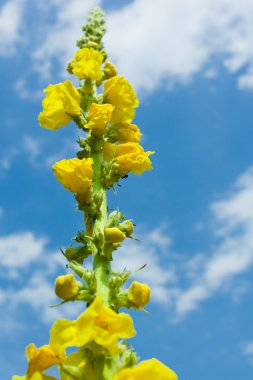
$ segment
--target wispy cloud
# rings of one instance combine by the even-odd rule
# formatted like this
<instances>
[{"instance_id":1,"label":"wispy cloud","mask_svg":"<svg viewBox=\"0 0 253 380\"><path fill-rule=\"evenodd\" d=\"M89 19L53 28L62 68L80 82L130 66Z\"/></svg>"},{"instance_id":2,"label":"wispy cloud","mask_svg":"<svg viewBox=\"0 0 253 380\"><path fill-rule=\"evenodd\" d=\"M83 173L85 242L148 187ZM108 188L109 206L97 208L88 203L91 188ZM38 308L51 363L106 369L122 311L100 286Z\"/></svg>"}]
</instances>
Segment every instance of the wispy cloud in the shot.
<instances>
[{"instance_id":1,"label":"wispy cloud","mask_svg":"<svg viewBox=\"0 0 253 380\"><path fill-rule=\"evenodd\" d=\"M0 55L7 56L13 54L15 50L16 45L22 40L22 25L25 0L6 0L0 8Z\"/></svg>"},{"instance_id":2,"label":"wispy cloud","mask_svg":"<svg viewBox=\"0 0 253 380\"><path fill-rule=\"evenodd\" d=\"M66 272L65 264L65 260L59 251L52 251L47 248L48 238L36 236L31 230L4 236L0 236L0 264L2 283L3 284L0 293L0 304L8 309L16 310L12 317L11 314L9 319L13 318L13 324L19 317L18 309L24 308L28 306L38 313L39 319L43 322L48 323L55 319L63 316L68 317L75 315L80 311L81 305L77 305L74 309L69 305L59 308L48 308L58 300L54 293L54 278L57 274Z\"/></svg>"},{"instance_id":3,"label":"wispy cloud","mask_svg":"<svg viewBox=\"0 0 253 380\"><path fill-rule=\"evenodd\" d=\"M165 84L170 87L175 83L187 83L192 80L197 73L213 77L217 75L215 64L212 59L215 55L221 63L225 66L230 73L239 73L238 84L240 88L253 88L253 50L252 46L253 26L253 3L249 0L244 0L237 2L226 0L183 0L178 2L162 0L154 1L136 0L125 7L108 16L108 33L106 38L108 50L122 71L140 88L151 90Z\"/></svg>"},{"instance_id":4,"label":"wispy cloud","mask_svg":"<svg viewBox=\"0 0 253 380\"><path fill-rule=\"evenodd\" d=\"M223 65L230 73L238 75L238 87L246 89L253 89L253 50L252 46L253 26L253 5L251 0L243 0L239 2L227 0L183 0L178 2L162 0L153 1L147 0L135 0L113 12L107 13L108 32L105 39L110 58L119 66L119 72L125 74L137 88L152 91L161 86L165 86L171 89L175 83L188 84L198 75L202 75L210 80L219 75L219 67ZM66 77L64 69L74 53L76 40L79 36L89 10L94 6L103 3L99 0L76 0L70 1L53 1L37 8L38 13L45 15L41 19L45 23L44 27L37 30L43 30L43 35L36 34L36 47L33 52L31 66L47 81L55 70L55 62ZM53 14L54 18L47 22L46 14ZM33 38L33 33L30 29L30 38Z\"/></svg>"},{"instance_id":5,"label":"wispy cloud","mask_svg":"<svg viewBox=\"0 0 253 380\"><path fill-rule=\"evenodd\" d=\"M0 236L0 255L1 267L5 268L5 270L11 270L25 267L42 255L45 245L47 241L45 238L36 238L32 232L24 232L20 233L4 236Z\"/></svg>"},{"instance_id":6,"label":"wispy cloud","mask_svg":"<svg viewBox=\"0 0 253 380\"><path fill-rule=\"evenodd\" d=\"M113 262L113 266L118 269L123 270L125 267L133 273L133 277L143 282L145 282L152 288L152 300L157 303L166 304L170 295L168 291L169 286L175 282L175 277L174 266L168 267L168 260L166 264L166 257L168 257L170 253L170 247L171 241L165 228L161 226L159 228L148 231L144 231L137 236L142 241L138 242L132 240L126 241L115 255L115 262ZM140 271L136 272L139 268L146 264L148 265Z\"/></svg>"},{"instance_id":7,"label":"wispy cloud","mask_svg":"<svg viewBox=\"0 0 253 380\"><path fill-rule=\"evenodd\" d=\"M212 252L198 253L187 259L187 255L179 254L173 250L173 243L165 226L149 230L141 229L135 233L141 242L129 240L116 252L112 267L122 270L127 267L132 273L132 277L149 285L152 290L152 300L167 309L171 320L179 321L202 306L207 299L229 292L235 300L243 296L250 288L249 283L242 280L238 289L236 279L253 268L253 167L241 175L238 179L230 192L222 199L214 203L210 206L213 229L213 247ZM0 253L2 273L9 281L13 278L18 279L22 284L18 290L9 288L0 292L0 303L4 304L7 298L12 300L13 307L21 306L27 304L39 313L43 321L50 321L62 313L71 315L78 310L67 306L63 309L48 310L47 305L54 302L53 282L56 274L63 270L65 262L58 252L53 252L47 249L47 238L36 237L32 232L24 232L7 236L0 237ZM149 264L143 270L137 270L145 264Z\"/></svg>"},{"instance_id":8,"label":"wispy cloud","mask_svg":"<svg viewBox=\"0 0 253 380\"><path fill-rule=\"evenodd\" d=\"M76 48L75 45L76 40L80 37L81 27L85 23L88 13L92 8L100 3L100 1L94 0L89 0L85 1L81 0L73 0L70 2L65 0L51 2L47 7L43 7L44 12L54 12L55 16L55 22L46 28L46 33L43 37L43 42L34 50L33 55L34 69L42 75L44 79L49 79L53 66L53 61L58 61L63 70L66 67L67 63L71 58Z\"/></svg>"},{"instance_id":9,"label":"wispy cloud","mask_svg":"<svg viewBox=\"0 0 253 380\"><path fill-rule=\"evenodd\" d=\"M5 178L6 173L16 164L21 156L32 167L38 169L46 169L51 168L53 164L61 159L69 157L75 155L77 150L79 147L76 142L72 143L69 139L64 139L58 142L57 147L54 145L52 145L52 141L47 140L38 138L31 135L25 135L20 139L20 143L18 147L10 146L4 148L0 157L0 178Z\"/></svg>"},{"instance_id":10,"label":"wispy cloud","mask_svg":"<svg viewBox=\"0 0 253 380\"><path fill-rule=\"evenodd\" d=\"M234 186L232 191L222 200L216 202L211 205L211 211L213 215L214 231L214 248L210 255L197 255L190 260L191 264L195 259L194 273L193 277L188 286L183 289L179 287L171 290L176 294L174 302L176 315L179 318L183 317L195 310L207 299L216 295L218 291L226 289L228 290L233 289L233 282L238 276L243 274L252 268L253 262L253 168L252 168L239 177ZM192 274L192 266L188 267L188 273ZM237 297L239 296L237 291ZM245 290L241 294L245 292Z\"/></svg>"},{"instance_id":11,"label":"wispy cloud","mask_svg":"<svg viewBox=\"0 0 253 380\"><path fill-rule=\"evenodd\" d=\"M248 359L250 364L253 364L253 340L251 341L250 341L242 345L242 354Z\"/></svg>"}]
</instances>

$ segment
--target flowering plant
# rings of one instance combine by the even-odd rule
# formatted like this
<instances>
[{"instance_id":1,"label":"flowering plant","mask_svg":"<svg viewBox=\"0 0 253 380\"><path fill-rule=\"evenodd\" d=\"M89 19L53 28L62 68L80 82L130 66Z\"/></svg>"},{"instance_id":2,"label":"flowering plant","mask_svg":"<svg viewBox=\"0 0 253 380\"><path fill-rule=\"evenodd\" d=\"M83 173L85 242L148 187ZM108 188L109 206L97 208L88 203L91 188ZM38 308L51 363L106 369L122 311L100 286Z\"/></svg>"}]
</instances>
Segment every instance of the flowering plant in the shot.
<instances>
[{"instance_id":1,"label":"flowering plant","mask_svg":"<svg viewBox=\"0 0 253 380\"><path fill-rule=\"evenodd\" d=\"M174 372L156 359L145 360L139 363L135 351L125 340L132 337L136 334L131 317L127 313L119 312L122 307L143 310L150 298L150 289L148 285L133 281L127 289L123 287L132 274L128 271L114 271L110 268L114 252L126 239L131 238L134 232L134 226L131 220L126 220L124 215L118 210L108 213L106 193L131 172L139 175L152 168L149 156L155 152L145 152L139 143L141 135L139 128L132 122L139 103L134 90L125 78L117 75L117 71L113 64L107 61L107 55L103 47L102 38L105 32L105 21L102 11L96 8L91 14L84 29L84 37L77 42L79 48L67 69L69 73L75 75L80 81L77 89L70 80L57 84L48 86L43 103L43 111L39 116L39 122L42 127L52 130L56 130L67 125L72 119L84 134L79 140L80 149L77 153L77 158L63 159L53 165L54 174L63 187L74 194L79 210L84 213L85 231L79 231L74 239L76 245L66 248L63 253L68 262L68 266L79 279L77 280L72 273L59 276L55 282L55 293L63 302L84 301L87 305L86 310L75 320L60 319L55 321L51 329L49 343L38 348L32 343L26 349L28 364L26 375L22 377L14 376L12 380L57 380L44 372L48 369L57 366L61 380L176 380L177 376ZM88 270L83 264L88 256L92 256L93 270ZM68 355L66 350L71 347L77 349Z\"/></svg>"}]
</instances>

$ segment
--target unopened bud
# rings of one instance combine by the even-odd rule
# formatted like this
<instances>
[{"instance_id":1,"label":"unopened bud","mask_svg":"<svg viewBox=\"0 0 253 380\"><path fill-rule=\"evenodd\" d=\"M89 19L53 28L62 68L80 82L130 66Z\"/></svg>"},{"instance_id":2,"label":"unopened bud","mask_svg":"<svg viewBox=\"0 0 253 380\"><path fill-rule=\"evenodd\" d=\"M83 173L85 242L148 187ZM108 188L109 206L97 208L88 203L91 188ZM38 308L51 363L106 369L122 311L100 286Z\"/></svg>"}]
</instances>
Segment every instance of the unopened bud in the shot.
<instances>
[{"instance_id":1,"label":"unopened bud","mask_svg":"<svg viewBox=\"0 0 253 380\"><path fill-rule=\"evenodd\" d=\"M65 253L66 258L70 261L73 260L80 264L82 264L85 258L88 257L91 252L90 251L87 247L83 246L79 246L81 247L70 247L66 248Z\"/></svg>"},{"instance_id":2,"label":"unopened bud","mask_svg":"<svg viewBox=\"0 0 253 380\"><path fill-rule=\"evenodd\" d=\"M104 65L104 70L105 78L108 79L112 78L112 77L117 75L117 70L115 66L110 62L106 62L105 67Z\"/></svg>"},{"instance_id":3,"label":"unopened bud","mask_svg":"<svg viewBox=\"0 0 253 380\"><path fill-rule=\"evenodd\" d=\"M131 236L133 234L134 230L134 226L131 220L127 220L119 224L118 228L123 232L124 232L127 237Z\"/></svg>"},{"instance_id":4,"label":"unopened bud","mask_svg":"<svg viewBox=\"0 0 253 380\"><path fill-rule=\"evenodd\" d=\"M126 237L125 233L120 230L120 229L116 227L111 227L113 228L105 228L104 232L105 236L106 243L109 244L117 243L121 243Z\"/></svg>"},{"instance_id":5,"label":"unopened bud","mask_svg":"<svg viewBox=\"0 0 253 380\"><path fill-rule=\"evenodd\" d=\"M66 275L62 275L57 278L55 282L55 292L58 297L64 300L72 299L73 298L77 295L78 291L78 283L75 279L73 275L74 274L68 274Z\"/></svg>"},{"instance_id":6,"label":"unopened bud","mask_svg":"<svg viewBox=\"0 0 253 380\"><path fill-rule=\"evenodd\" d=\"M73 74L73 68L74 60L73 60L69 61L69 62L66 69L67 69L67 70L69 74Z\"/></svg>"},{"instance_id":7,"label":"unopened bud","mask_svg":"<svg viewBox=\"0 0 253 380\"><path fill-rule=\"evenodd\" d=\"M149 302L150 298L150 289L147 285L143 283L143 284L136 281L133 281L128 291L128 300L132 303L134 308L142 308Z\"/></svg>"}]
</instances>

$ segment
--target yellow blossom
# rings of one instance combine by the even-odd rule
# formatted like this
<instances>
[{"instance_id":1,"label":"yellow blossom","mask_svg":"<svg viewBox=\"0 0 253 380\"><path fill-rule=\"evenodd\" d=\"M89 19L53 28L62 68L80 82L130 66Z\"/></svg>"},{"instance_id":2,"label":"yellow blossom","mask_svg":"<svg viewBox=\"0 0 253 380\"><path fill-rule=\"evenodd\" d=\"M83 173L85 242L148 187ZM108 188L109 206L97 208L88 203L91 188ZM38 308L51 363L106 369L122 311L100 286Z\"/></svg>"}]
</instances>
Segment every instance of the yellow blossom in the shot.
<instances>
[{"instance_id":1,"label":"yellow blossom","mask_svg":"<svg viewBox=\"0 0 253 380\"><path fill-rule=\"evenodd\" d=\"M177 380L178 378L176 374L172 370L156 359L149 359L151 360L144 361L134 367L128 368L122 370L117 374L113 378L113 380Z\"/></svg>"},{"instance_id":2,"label":"yellow blossom","mask_svg":"<svg viewBox=\"0 0 253 380\"><path fill-rule=\"evenodd\" d=\"M133 124L126 124L122 123L117 125L116 124L117 138L118 142L121 143L132 142L136 142L136 143L140 141L141 133L137 125Z\"/></svg>"},{"instance_id":3,"label":"yellow blossom","mask_svg":"<svg viewBox=\"0 0 253 380\"><path fill-rule=\"evenodd\" d=\"M82 346L92 341L106 348L112 354L118 353L117 342L119 338L129 338L135 335L132 319L129 315L122 313L118 314L111 309L103 305L102 299L99 295L84 313L82 313L75 321L61 320L56 321L51 330L50 347L56 352L64 353L67 346Z\"/></svg>"},{"instance_id":4,"label":"yellow blossom","mask_svg":"<svg viewBox=\"0 0 253 380\"><path fill-rule=\"evenodd\" d=\"M104 158L106 161L110 161L114 159L116 156L117 146L115 144L111 143L105 143L104 146L103 154Z\"/></svg>"},{"instance_id":5,"label":"yellow blossom","mask_svg":"<svg viewBox=\"0 0 253 380\"><path fill-rule=\"evenodd\" d=\"M105 231L104 231L106 243L110 244L117 243L121 243L126 237L125 233L120 230L120 229L116 227L112 227L110 228L105 228Z\"/></svg>"},{"instance_id":6,"label":"yellow blossom","mask_svg":"<svg viewBox=\"0 0 253 380\"><path fill-rule=\"evenodd\" d=\"M140 175L147 170L151 170L152 168L151 162L148 156L154 153L150 151L145 152L143 148L137 143L131 143L127 143L118 145L116 151L116 157L117 161L120 165L124 171L129 172Z\"/></svg>"},{"instance_id":7,"label":"yellow blossom","mask_svg":"<svg viewBox=\"0 0 253 380\"><path fill-rule=\"evenodd\" d=\"M143 307L149 302L150 298L150 289L147 285L143 283L143 284L136 281L133 281L128 291L128 298L135 308L141 308Z\"/></svg>"},{"instance_id":8,"label":"yellow blossom","mask_svg":"<svg viewBox=\"0 0 253 380\"><path fill-rule=\"evenodd\" d=\"M53 166L54 173L60 183L68 190L74 193L78 193L87 192L91 185L93 176L93 172L92 165L93 161L91 158L85 159L85 158L81 160L76 158L71 158L73 159L63 160L55 163Z\"/></svg>"},{"instance_id":9,"label":"yellow blossom","mask_svg":"<svg viewBox=\"0 0 253 380\"><path fill-rule=\"evenodd\" d=\"M104 146L104 159L108 161L115 159L119 165L123 175L128 172L131 172L139 175L143 173L144 171L153 169L150 161L149 156L155 152L148 151L146 153L140 144L132 142L123 144L117 145L110 143L106 143Z\"/></svg>"},{"instance_id":10,"label":"yellow blossom","mask_svg":"<svg viewBox=\"0 0 253 380\"><path fill-rule=\"evenodd\" d=\"M38 348L36 348L34 344L31 344L27 346L26 350L26 354L28 362L27 376L28 375L30 375L36 372L41 372L47 369L56 364L60 363L65 359L65 355L60 355L51 349L51 347L47 345L42 346Z\"/></svg>"},{"instance_id":11,"label":"yellow blossom","mask_svg":"<svg viewBox=\"0 0 253 380\"><path fill-rule=\"evenodd\" d=\"M92 48L82 48L75 53L74 59L71 63L72 72L80 79L85 79L100 80L102 77L102 72L101 67L103 60L103 55L94 49Z\"/></svg>"},{"instance_id":12,"label":"yellow blossom","mask_svg":"<svg viewBox=\"0 0 253 380\"><path fill-rule=\"evenodd\" d=\"M74 274L68 274L66 275L62 275L58 277L57 278L55 282L55 292L58 297L64 300L67 300L72 298L76 296L78 292L78 284L73 275Z\"/></svg>"},{"instance_id":13,"label":"yellow blossom","mask_svg":"<svg viewBox=\"0 0 253 380\"><path fill-rule=\"evenodd\" d=\"M99 132L103 133L108 123L110 122L114 108L115 107L110 104L100 104L92 103L88 114L89 122L84 127Z\"/></svg>"},{"instance_id":14,"label":"yellow blossom","mask_svg":"<svg viewBox=\"0 0 253 380\"><path fill-rule=\"evenodd\" d=\"M44 374L40 372L36 372L31 375L26 375L21 377L19 376L14 376L13 375L12 380L58 380L54 377L50 376Z\"/></svg>"},{"instance_id":15,"label":"yellow blossom","mask_svg":"<svg viewBox=\"0 0 253 380\"><path fill-rule=\"evenodd\" d=\"M78 91L68 79L65 82L53 85L49 85L44 91L46 95L42 102L43 110L39 115L38 119L41 126L48 129L52 130L56 130L63 126L65 126L70 122L73 117L80 115L81 111L80 104L80 95Z\"/></svg>"},{"instance_id":16,"label":"yellow blossom","mask_svg":"<svg viewBox=\"0 0 253 380\"><path fill-rule=\"evenodd\" d=\"M134 117L135 113L135 109L139 104L138 100L133 88L125 78L120 76L115 76L108 80L104 84L104 98L105 102L109 103L115 106L111 122L114 123L131 123Z\"/></svg>"}]
</instances>

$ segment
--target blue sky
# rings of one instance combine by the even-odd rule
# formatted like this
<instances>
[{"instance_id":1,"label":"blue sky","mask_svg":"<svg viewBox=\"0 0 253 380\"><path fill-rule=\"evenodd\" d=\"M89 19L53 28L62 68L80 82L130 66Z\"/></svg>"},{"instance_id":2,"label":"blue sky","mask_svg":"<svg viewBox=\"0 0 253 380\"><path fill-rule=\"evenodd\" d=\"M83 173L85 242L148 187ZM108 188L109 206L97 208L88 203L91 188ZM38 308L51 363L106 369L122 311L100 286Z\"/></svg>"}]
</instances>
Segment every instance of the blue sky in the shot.
<instances>
[{"instance_id":1,"label":"blue sky","mask_svg":"<svg viewBox=\"0 0 253 380\"><path fill-rule=\"evenodd\" d=\"M182 380L210 380L237 379L251 380L253 375L253 290L253 155L252 151L253 105L253 5L251 0L232 1L228 0L181 0L177 2L162 0L108 1L88 0L49 0L45 3L34 0L4 0L0 6L1 131L0 164L0 277L0 318L2 329L0 344L0 379L10 379L13 374L23 374L26 367L24 348L29 343L46 344L51 323L58 317L74 318L83 309L80 303L49 310L48 305L55 303L53 288L55 276L66 273L65 262L58 248L68 246L77 229L82 228L82 215L76 211L73 197L58 184L52 173L51 166L55 161L75 156L77 131L73 124L56 132L44 130L38 126L37 116L41 109L42 91L49 83L57 83L67 78L64 67L75 51L75 42L89 10L98 3L107 11L108 31L105 43L111 59L136 88L141 104L135 119L143 133L143 144L146 149L156 151L153 161L154 170L140 177L132 175L119 187L117 197L109 193L110 206L119 208L137 224L136 236L141 239L141 243L128 242L115 256L115 266L122 268L127 264L133 271L146 262L149 266L135 277L149 284L154 292L148 315L132 312L139 335L132 341L142 359L156 357L174 369Z\"/></svg>"}]
</instances>

